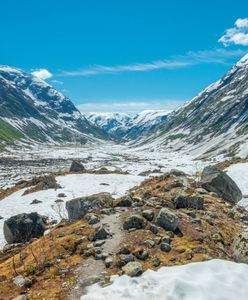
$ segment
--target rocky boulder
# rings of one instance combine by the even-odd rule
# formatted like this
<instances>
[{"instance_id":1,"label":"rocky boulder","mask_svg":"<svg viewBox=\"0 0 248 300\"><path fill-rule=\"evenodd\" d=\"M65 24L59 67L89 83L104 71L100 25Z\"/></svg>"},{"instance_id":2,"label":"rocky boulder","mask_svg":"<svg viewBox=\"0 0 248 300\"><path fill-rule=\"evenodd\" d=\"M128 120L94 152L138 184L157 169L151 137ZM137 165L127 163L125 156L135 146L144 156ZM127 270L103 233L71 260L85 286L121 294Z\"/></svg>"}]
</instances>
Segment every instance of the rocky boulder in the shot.
<instances>
[{"instance_id":1,"label":"rocky boulder","mask_svg":"<svg viewBox=\"0 0 248 300\"><path fill-rule=\"evenodd\" d=\"M131 277L133 277L141 275L142 273L143 272L141 263L137 262L130 262L126 264L122 269L125 274Z\"/></svg>"},{"instance_id":2,"label":"rocky boulder","mask_svg":"<svg viewBox=\"0 0 248 300\"><path fill-rule=\"evenodd\" d=\"M235 260L240 263L247 263L248 265L248 232L247 231L240 233L234 240L232 245L233 251L233 255Z\"/></svg>"},{"instance_id":3,"label":"rocky boulder","mask_svg":"<svg viewBox=\"0 0 248 300\"><path fill-rule=\"evenodd\" d=\"M145 220L139 215L133 215L129 216L124 222L123 227L124 230L133 229L133 228L136 229L143 229L145 226Z\"/></svg>"},{"instance_id":4,"label":"rocky boulder","mask_svg":"<svg viewBox=\"0 0 248 300\"><path fill-rule=\"evenodd\" d=\"M46 228L43 217L37 213L35 211L34 213L26 214L20 214L12 217L8 219L4 222L4 235L6 240L9 244L18 243L24 243L30 240L30 239L39 237L43 235Z\"/></svg>"},{"instance_id":5,"label":"rocky boulder","mask_svg":"<svg viewBox=\"0 0 248 300\"><path fill-rule=\"evenodd\" d=\"M68 217L71 221L80 219L84 217L90 210L95 209L107 208L112 206L113 199L110 193L98 193L98 194L94 194L90 196L82 197L70 200L71 201L66 202L66 208L68 213Z\"/></svg>"},{"instance_id":6,"label":"rocky boulder","mask_svg":"<svg viewBox=\"0 0 248 300\"><path fill-rule=\"evenodd\" d=\"M224 172L212 166L209 166L204 168L201 178L202 187L207 191L216 193L218 197L222 198L227 201L234 204L241 200L242 198L242 193L236 183Z\"/></svg>"},{"instance_id":7,"label":"rocky boulder","mask_svg":"<svg viewBox=\"0 0 248 300\"><path fill-rule=\"evenodd\" d=\"M185 194L180 194L180 193L176 195L173 200L175 205L175 208L179 209L182 208L190 208L199 210L204 208L204 198L200 196L196 195L189 196Z\"/></svg>"},{"instance_id":8,"label":"rocky boulder","mask_svg":"<svg viewBox=\"0 0 248 300\"><path fill-rule=\"evenodd\" d=\"M173 212L166 208L162 208L159 213L156 219L156 223L160 226L166 230L171 231L177 230L175 229L177 228L179 221L179 219Z\"/></svg>"},{"instance_id":9,"label":"rocky boulder","mask_svg":"<svg viewBox=\"0 0 248 300\"><path fill-rule=\"evenodd\" d=\"M75 161L72 161L70 168L70 172L80 172L85 171L85 168L80 161L73 160Z\"/></svg>"}]
</instances>

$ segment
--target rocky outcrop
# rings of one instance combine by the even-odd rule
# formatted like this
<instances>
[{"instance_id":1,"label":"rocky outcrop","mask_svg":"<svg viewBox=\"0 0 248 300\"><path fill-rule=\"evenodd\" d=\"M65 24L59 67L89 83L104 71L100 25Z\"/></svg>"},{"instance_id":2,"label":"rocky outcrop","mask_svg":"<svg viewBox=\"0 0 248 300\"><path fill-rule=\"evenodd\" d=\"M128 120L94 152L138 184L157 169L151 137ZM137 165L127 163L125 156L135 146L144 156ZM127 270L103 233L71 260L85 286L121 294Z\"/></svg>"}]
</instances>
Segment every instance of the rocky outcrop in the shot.
<instances>
[{"instance_id":1,"label":"rocky outcrop","mask_svg":"<svg viewBox=\"0 0 248 300\"><path fill-rule=\"evenodd\" d=\"M213 192L217 194L217 196L231 203L235 204L242 199L242 193L236 183L224 172L212 166L209 166L204 168L201 178L202 187L206 190L210 192Z\"/></svg>"},{"instance_id":2,"label":"rocky outcrop","mask_svg":"<svg viewBox=\"0 0 248 300\"><path fill-rule=\"evenodd\" d=\"M71 221L80 219L84 217L90 210L94 209L98 209L111 207L113 200L111 194L107 193L100 193L89 196L83 197L82 197L70 200L71 201L66 202L66 208L68 213L68 217Z\"/></svg>"},{"instance_id":3,"label":"rocky outcrop","mask_svg":"<svg viewBox=\"0 0 248 300\"><path fill-rule=\"evenodd\" d=\"M25 214L20 214L12 217L8 219L4 222L4 235L6 240L9 244L16 243L24 243L30 240L30 239L39 237L43 235L46 228L45 225L43 217L38 214L39 213L33 212L35 213Z\"/></svg>"}]
</instances>

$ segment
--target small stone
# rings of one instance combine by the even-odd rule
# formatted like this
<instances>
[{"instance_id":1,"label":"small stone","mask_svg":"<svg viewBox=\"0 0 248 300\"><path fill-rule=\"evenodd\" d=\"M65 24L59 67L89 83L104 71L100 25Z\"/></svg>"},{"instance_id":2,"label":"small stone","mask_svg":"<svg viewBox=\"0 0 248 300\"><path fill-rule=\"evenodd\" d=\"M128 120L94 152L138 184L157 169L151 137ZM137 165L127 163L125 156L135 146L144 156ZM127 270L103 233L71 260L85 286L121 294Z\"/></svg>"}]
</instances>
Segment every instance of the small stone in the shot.
<instances>
[{"instance_id":1,"label":"small stone","mask_svg":"<svg viewBox=\"0 0 248 300\"><path fill-rule=\"evenodd\" d=\"M103 240L97 240L99 241L95 241L93 244L94 247L100 247L107 241Z\"/></svg>"},{"instance_id":2,"label":"small stone","mask_svg":"<svg viewBox=\"0 0 248 300\"><path fill-rule=\"evenodd\" d=\"M143 249L141 249L135 252L135 257L140 260L144 261L147 260L149 255L147 251Z\"/></svg>"},{"instance_id":3,"label":"small stone","mask_svg":"<svg viewBox=\"0 0 248 300\"><path fill-rule=\"evenodd\" d=\"M160 264L161 263L158 257L155 256L152 260L152 262L154 267L158 267Z\"/></svg>"},{"instance_id":4,"label":"small stone","mask_svg":"<svg viewBox=\"0 0 248 300\"><path fill-rule=\"evenodd\" d=\"M106 267L108 268L111 267L112 263L113 265L113 261L112 256L111 258L110 256L106 258L104 262Z\"/></svg>"},{"instance_id":5,"label":"small stone","mask_svg":"<svg viewBox=\"0 0 248 300\"><path fill-rule=\"evenodd\" d=\"M155 246L155 242L152 240L150 239L145 241L145 245L149 248L153 248Z\"/></svg>"},{"instance_id":6,"label":"small stone","mask_svg":"<svg viewBox=\"0 0 248 300\"><path fill-rule=\"evenodd\" d=\"M80 161L74 160L71 165L70 168L70 172L78 172L85 171L85 167L82 165Z\"/></svg>"},{"instance_id":7,"label":"small stone","mask_svg":"<svg viewBox=\"0 0 248 300\"><path fill-rule=\"evenodd\" d=\"M154 212L151 210L144 210L142 213L142 215L146 220L151 221L153 220L154 216Z\"/></svg>"},{"instance_id":8,"label":"small stone","mask_svg":"<svg viewBox=\"0 0 248 300\"><path fill-rule=\"evenodd\" d=\"M149 228L149 229L152 233L157 234L159 230L157 226L153 224L151 224Z\"/></svg>"},{"instance_id":9,"label":"small stone","mask_svg":"<svg viewBox=\"0 0 248 300\"><path fill-rule=\"evenodd\" d=\"M26 278L21 275L16 276L13 280L14 284L19 287L30 287L32 283L32 281L30 279Z\"/></svg>"},{"instance_id":10,"label":"small stone","mask_svg":"<svg viewBox=\"0 0 248 300\"><path fill-rule=\"evenodd\" d=\"M31 205L38 204L42 203L42 201L35 199L29 204Z\"/></svg>"},{"instance_id":11,"label":"small stone","mask_svg":"<svg viewBox=\"0 0 248 300\"><path fill-rule=\"evenodd\" d=\"M122 268L123 272L127 275L131 277L139 276L141 275L143 271L142 266L139 262L130 262Z\"/></svg>"},{"instance_id":12,"label":"small stone","mask_svg":"<svg viewBox=\"0 0 248 300\"><path fill-rule=\"evenodd\" d=\"M120 249L118 253L121 254L130 254L131 252L128 247L129 246L124 245L126 246L124 246Z\"/></svg>"},{"instance_id":13,"label":"small stone","mask_svg":"<svg viewBox=\"0 0 248 300\"><path fill-rule=\"evenodd\" d=\"M170 244L163 242L160 244L160 249L164 252L170 252L171 248Z\"/></svg>"},{"instance_id":14,"label":"small stone","mask_svg":"<svg viewBox=\"0 0 248 300\"><path fill-rule=\"evenodd\" d=\"M124 254L120 255L120 260L126 264L132 261L134 261L134 257L133 254Z\"/></svg>"},{"instance_id":15,"label":"small stone","mask_svg":"<svg viewBox=\"0 0 248 300\"><path fill-rule=\"evenodd\" d=\"M62 198L67 196L63 193L59 193L57 196L58 198Z\"/></svg>"},{"instance_id":16,"label":"small stone","mask_svg":"<svg viewBox=\"0 0 248 300\"><path fill-rule=\"evenodd\" d=\"M132 198L129 196L125 196L123 197L118 199L113 202L113 206L116 207L128 207L132 206Z\"/></svg>"},{"instance_id":17,"label":"small stone","mask_svg":"<svg viewBox=\"0 0 248 300\"><path fill-rule=\"evenodd\" d=\"M171 243L171 238L167 235L166 235L161 238L161 242L169 244Z\"/></svg>"},{"instance_id":18,"label":"small stone","mask_svg":"<svg viewBox=\"0 0 248 300\"><path fill-rule=\"evenodd\" d=\"M170 174L175 176L178 177L185 177L186 175L186 173L180 170L175 169L171 169L170 172Z\"/></svg>"}]
</instances>

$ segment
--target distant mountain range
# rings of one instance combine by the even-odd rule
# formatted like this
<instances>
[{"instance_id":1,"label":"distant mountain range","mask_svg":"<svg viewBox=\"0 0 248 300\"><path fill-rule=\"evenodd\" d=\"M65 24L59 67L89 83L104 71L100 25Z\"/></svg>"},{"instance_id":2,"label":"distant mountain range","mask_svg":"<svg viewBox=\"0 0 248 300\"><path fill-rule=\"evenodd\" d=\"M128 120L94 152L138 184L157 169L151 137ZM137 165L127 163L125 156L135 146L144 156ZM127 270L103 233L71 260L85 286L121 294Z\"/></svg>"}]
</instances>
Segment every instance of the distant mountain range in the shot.
<instances>
[{"instance_id":1,"label":"distant mountain range","mask_svg":"<svg viewBox=\"0 0 248 300\"><path fill-rule=\"evenodd\" d=\"M0 67L0 147L20 141L24 143L37 142L62 144L67 143L92 143L105 140L114 140L118 142L128 142L140 146L151 148L171 149L175 151L179 150L198 155L209 156L223 154L227 156L239 155L243 157L248 157L248 53L222 78L208 87L193 99L174 112L162 111L144 111L134 116L120 113L80 113L69 99L45 82L18 69L5 66Z\"/></svg>"},{"instance_id":2,"label":"distant mountain range","mask_svg":"<svg viewBox=\"0 0 248 300\"><path fill-rule=\"evenodd\" d=\"M126 141L135 140L141 138L141 137L156 131L157 127L166 120L169 113L169 111L161 110L146 110L134 115L134 116L122 113L87 113L83 114L87 120L91 122L93 125L98 126L105 132L111 136L119 140Z\"/></svg>"},{"instance_id":3,"label":"distant mountain range","mask_svg":"<svg viewBox=\"0 0 248 300\"><path fill-rule=\"evenodd\" d=\"M108 139L108 137L100 128L93 125L85 119L70 100L47 83L32 75L15 68L11 68L7 66L0 66L0 147L18 140L24 142L60 143L80 143L84 144L88 142L93 142L99 139Z\"/></svg>"}]
</instances>

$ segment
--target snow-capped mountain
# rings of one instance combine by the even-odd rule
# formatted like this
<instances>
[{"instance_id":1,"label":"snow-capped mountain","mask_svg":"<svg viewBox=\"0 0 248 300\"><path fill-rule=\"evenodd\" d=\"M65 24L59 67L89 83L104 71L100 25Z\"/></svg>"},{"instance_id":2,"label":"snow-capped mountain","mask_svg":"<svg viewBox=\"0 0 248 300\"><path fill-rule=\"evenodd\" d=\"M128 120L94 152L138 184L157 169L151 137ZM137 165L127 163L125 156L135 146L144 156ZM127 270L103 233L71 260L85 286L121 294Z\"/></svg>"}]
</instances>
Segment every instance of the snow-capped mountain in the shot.
<instances>
[{"instance_id":1,"label":"snow-capped mountain","mask_svg":"<svg viewBox=\"0 0 248 300\"><path fill-rule=\"evenodd\" d=\"M248 53L224 76L219 80L208 87L193 99L178 110L171 114L166 122L160 124L158 131L144 142L153 143L154 146L165 147L169 147L173 149L184 149L188 152L190 148L195 152L208 154L210 153L230 155L237 154L243 156L248 156Z\"/></svg>"},{"instance_id":2,"label":"snow-capped mountain","mask_svg":"<svg viewBox=\"0 0 248 300\"><path fill-rule=\"evenodd\" d=\"M120 140L125 141L135 140L136 139L154 131L159 125L167 119L168 111L158 110L146 110L133 116L127 114L121 113L85 113L84 115L93 125L98 126L108 134Z\"/></svg>"},{"instance_id":3,"label":"snow-capped mountain","mask_svg":"<svg viewBox=\"0 0 248 300\"><path fill-rule=\"evenodd\" d=\"M7 66L0 66L0 126L0 144L12 142L15 140L30 140L38 142L60 143L75 142L84 143L101 138L106 137L102 130L94 126L84 118L69 99L55 89L50 85L38 78L32 75L15 68L11 68Z\"/></svg>"},{"instance_id":4,"label":"snow-capped mountain","mask_svg":"<svg viewBox=\"0 0 248 300\"><path fill-rule=\"evenodd\" d=\"M111 113L105 112L107 113L101 112L97 113L93 112L94 113L85 113L83 114L88 121L104 130L107 133L115 135L114 134L118 127L119 128L125 126L130 121L131 117L130 115L123 113Z\"/></svg>"}]
</instances>

